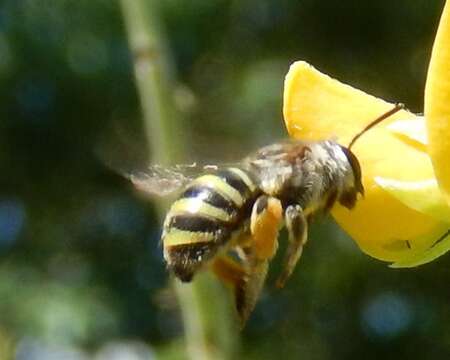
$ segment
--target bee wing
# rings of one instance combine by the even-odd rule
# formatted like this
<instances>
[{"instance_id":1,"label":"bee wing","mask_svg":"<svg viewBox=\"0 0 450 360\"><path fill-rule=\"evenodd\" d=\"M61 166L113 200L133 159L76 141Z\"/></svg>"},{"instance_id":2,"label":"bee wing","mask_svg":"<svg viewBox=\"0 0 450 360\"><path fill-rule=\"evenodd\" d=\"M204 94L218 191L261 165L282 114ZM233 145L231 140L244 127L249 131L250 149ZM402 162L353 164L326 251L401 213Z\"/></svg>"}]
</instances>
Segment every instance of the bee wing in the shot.
<instances>
[{"instance_id":1,"label":"bee wing","mask_svg":"<svg viewBox=\"0 0 450 360\"><path fill-rule=\"evenodd\" d=\"M166 167L158 165L151 165L146 171L142 171L129 174L127 176L137 189L149 195L162 197L167 196L180 190L188 184L194 177L187 175L176 166L172 167Z\"/></svg>"},{"instance_id":2,"label":"bee wing","mask_svg":"<svg viewBox=\"0 0 450 360\"><path fill-rule=\"evenodd\" d=\"M151 196L165 197L181 190L201 173L209 172L217 170L219 166L213 165L199 165L196 163L191 164L182 164L172 166L150 165L147 170L128 174L126 176L134 185L137 189Z\"/></svg>"}]
</instances>

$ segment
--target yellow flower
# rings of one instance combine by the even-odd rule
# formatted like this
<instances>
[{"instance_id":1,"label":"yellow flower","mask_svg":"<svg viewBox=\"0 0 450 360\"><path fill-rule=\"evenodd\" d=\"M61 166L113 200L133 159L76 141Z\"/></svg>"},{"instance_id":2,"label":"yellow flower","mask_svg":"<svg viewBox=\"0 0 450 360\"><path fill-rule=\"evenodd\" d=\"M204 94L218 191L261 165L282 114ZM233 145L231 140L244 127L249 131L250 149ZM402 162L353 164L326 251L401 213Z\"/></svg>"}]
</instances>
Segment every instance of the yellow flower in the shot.
<instances>
[{"instance_id":1,"label":"yellow flower","mask_svg":"<svg viewBox=\"0 0 450 360\"><path fill-rule=\"evenodd\" d=\"M446 3L436 38L430 63L425 94L425 119L403 109L387 120L368 131L355 145L352 149L361 163L365 196L352 212L338 205L331 211L337 221L355 240L363 251L378 259L395 262L394 266L400 267L415 266L432 260L450 249L450 236L435 244L450 226L450 102L450 4ZM337 137L340 144L347 145L354 136L375 118L391 109L393 105L342 83L321 73L305 62L296 62L291 66L285 81L283 113L288 131L291 137L312 140L317 140Z\"/></svg>"},{"instance_id":2,"label":"yellow flower","mask_svg":"<svg viewBox=\"0 0 450 360\"><path fill-rule=\"evenodd\" d=\"M425 90L425 112L429 141L429 145L428 150L433 163L439 185L450 205L450 114L450 4L448 1L444 8L433 48L432 55L430 62Z\"/></svg>"}]
</instances>

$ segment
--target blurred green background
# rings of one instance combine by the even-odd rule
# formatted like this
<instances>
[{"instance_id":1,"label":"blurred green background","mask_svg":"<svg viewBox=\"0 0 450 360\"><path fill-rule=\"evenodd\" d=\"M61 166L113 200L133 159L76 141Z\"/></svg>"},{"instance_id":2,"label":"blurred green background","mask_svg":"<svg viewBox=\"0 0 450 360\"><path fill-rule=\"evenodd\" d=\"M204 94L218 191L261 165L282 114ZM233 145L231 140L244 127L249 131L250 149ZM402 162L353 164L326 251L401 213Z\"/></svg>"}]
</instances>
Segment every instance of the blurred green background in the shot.
<instances>
[{"instance_id":1,"label":"blurred green background","mask_svg":"<svg viewBox=\"0 0 450 360\"><path fill-rule=\"evenodd\" d=\"M96 359L128 360L182 358L176 349L184 334L175 298L169 289L159 244L160 226L153 204L135 192L127 181L103 164L107 162L126 170L145 166L147 162L141 115L120 5L113 0L0 0L0 359ZM420 113L428 60L443 0L358 1L354 0L241 0L165 0L160 2L157 16L165 31L165 41L173 60L169 67L177 85L173 93L177 109L184 115L183 131L173 137L191 139L185 159L219 163L238 159L254 148L286 136L281 113L283 79L292 61L305 59L325 73L387 100L404 102L411 109ZM328 219L314 225L300 265L286 288L278 292L273 285L273 275L278 267L276 258L268 285L241 338L240 357L247 359L442 359L450 357L450 255L417 269L395 270L367 256Z\"/></svg>"}]
</instances>

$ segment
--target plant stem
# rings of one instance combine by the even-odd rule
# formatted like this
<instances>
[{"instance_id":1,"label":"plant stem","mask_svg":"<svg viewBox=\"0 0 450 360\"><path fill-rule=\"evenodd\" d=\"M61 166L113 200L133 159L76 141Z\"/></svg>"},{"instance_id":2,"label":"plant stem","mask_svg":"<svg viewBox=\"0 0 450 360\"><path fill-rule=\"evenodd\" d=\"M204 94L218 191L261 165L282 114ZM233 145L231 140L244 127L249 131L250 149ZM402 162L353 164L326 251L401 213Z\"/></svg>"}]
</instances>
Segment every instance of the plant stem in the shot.
<instances>
[{"instance_id":1,"label":"plant stem","mask_svg":"<svg viewBox=\"0 0 450 360\"><path fill-rule=\"evenodd\" d=\"M186 145L183 141L180 117L175 110L169 77L167 53L164 48L161 33L161 28L157 22L157 1L151 0L120 0L129 42L134 61L134 69L137 89L141 104L146 134L152 161L161 164L167 164L179 161ZM228 292L210 274L198 274L191 284L185 285L175 281L175 288L178 297L183 319L188 353L192 359L211 360L224 360L232 358L235 353L237 342L237 328L234 317L231 311L232 307ZM159 204L159 213L163 214L163 204Z\"/></svg>"},{"instance_id":2,"label":"plant stem","mask_svg":"<svg viewBox=\"0 0 450 360\"><path fill-rule=\"evenodd\" d=\"M179 160L184 145L180 143L181 137L179 133L180 122L178 114L174 111L172 105L170 87L170 81L168 77L168 66L167 56L162 44L160 30L154 11L156 7L154 0L121 0L122 9L130 47L133 58L136 83L142 109L144 124L150 153L153 160L165 164Z\"/></svg>"}]
</instances>

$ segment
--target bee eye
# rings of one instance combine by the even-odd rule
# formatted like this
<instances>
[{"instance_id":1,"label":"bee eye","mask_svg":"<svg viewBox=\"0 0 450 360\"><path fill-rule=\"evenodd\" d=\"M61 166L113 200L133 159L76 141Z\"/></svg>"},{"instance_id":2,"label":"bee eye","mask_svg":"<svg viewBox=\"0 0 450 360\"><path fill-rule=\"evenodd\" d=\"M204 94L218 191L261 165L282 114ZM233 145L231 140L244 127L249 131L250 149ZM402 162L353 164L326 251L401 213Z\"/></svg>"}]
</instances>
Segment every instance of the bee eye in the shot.
<instances>
[{"instance_id":1,"label":"bee eye","mask_svg":"<svg viewBox=\"0 0 450 360\"><path fill-rule=\"evenodd\" d=\"M345 155L351 167L354 177L354 186L357 192L362 193L360 194L364 195L364 188L362 184L362 176L360 164L357 158L353 153L352 151L347 148L343 146L341 146L341 148Z\"/></svg>"}]
</instances>

